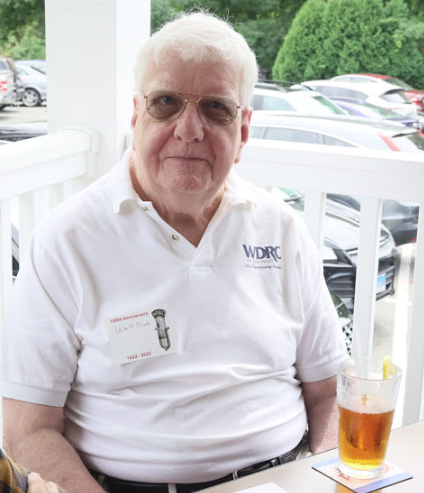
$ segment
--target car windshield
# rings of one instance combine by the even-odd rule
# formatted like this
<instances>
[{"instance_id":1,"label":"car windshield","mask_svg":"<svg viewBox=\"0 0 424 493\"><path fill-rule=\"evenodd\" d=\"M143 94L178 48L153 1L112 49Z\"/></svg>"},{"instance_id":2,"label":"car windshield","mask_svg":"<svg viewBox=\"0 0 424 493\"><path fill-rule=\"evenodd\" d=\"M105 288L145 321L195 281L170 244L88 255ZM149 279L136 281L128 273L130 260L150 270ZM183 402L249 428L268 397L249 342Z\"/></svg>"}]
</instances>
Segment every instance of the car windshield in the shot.
<instances>
[{"instance_id":1,"label":"car windshield","mask_svg":"<svg viewBox=\"0 0 424 493\"><path fill-rule=\"evenodd\" d=\"M411 90L414 88L402 80L392 77L388 77L385 81L394 85L401 87L406 90Z\"/></svg>"},{"instance_id":2,"label":"car windshield","mask_svg":"<svg viewBox=\"0 0 424 493\"><path fill-rule=\"evenodd\" d=\"M381 95L383 99L392 103L410 103L410 101L406 95L405 95L403 90L390 90Z\"/></svg>"},{"instance_id":3,"label":"car windshield","mask_svg":"<svg viewBox=\"0 0 424 493\"><path fill-rule=\"evenodd\" d=\"M296 97L297 107L297 111L306 114L313 115L340 114L346 114L346 112L327 98L323 96L319 95L315 95L311 97ZM301 94L305 94L303 91Z\"/></svg>"},{"instance_id":4,"label":"car windshield","mask_svg":"<svg viewBox=\"0 0 424 493\"><path fill-rule=\"evenodd\" d=\"M42 74L46 75L46 67L41 65L37 66L36 65L32 65L31 67L38 72L40 72Z\"/></svg>"}]
</instances>

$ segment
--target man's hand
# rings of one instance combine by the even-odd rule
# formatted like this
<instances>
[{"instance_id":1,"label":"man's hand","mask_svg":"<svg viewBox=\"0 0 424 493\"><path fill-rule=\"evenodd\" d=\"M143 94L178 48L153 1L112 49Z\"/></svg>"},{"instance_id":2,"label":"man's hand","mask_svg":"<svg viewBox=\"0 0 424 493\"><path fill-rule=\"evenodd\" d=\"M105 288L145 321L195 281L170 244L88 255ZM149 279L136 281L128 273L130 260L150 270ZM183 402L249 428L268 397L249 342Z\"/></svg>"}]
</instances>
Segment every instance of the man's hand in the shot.
<instances>
[{"instance_id":1,"label":"man's hand","mask_svg":"<svg viewBox=\"0 0 424 493\"><path fill-rule=\"evenodd\" d=\"M46 482L41 478L39 474L35 473L30 473L28 476L28 493L59 493L59 490L56 484L52 482Z\"/></svg>"}]
</instances>

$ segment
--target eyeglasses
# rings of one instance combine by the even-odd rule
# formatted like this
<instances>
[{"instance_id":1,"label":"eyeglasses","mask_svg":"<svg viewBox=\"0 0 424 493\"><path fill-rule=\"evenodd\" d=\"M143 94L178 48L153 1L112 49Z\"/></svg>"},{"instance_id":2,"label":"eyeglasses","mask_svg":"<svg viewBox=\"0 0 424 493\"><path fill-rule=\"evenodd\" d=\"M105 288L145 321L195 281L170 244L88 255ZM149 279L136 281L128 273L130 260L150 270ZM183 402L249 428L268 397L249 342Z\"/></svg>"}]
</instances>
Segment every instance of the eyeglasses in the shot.
<instances>
[{"instance_id":1,"label":"eyeglasses","mask_svg":"<svg viewBox=\"0 0 424 493\"><path fill-rule=\"evenodd\" d=\"M158 90L145 95L147 112L154 120L161 121L172 120L178 118L182 113L189 102L196 103L199 114L211 125L215 125L219 126L231 124L236 118L239 106L230 98L224 96L208 95L204 96L196 94L189 94L192 96L198 96L194 99L187 99L183 94L170 91Z\"/></svg>"}]
</instances>

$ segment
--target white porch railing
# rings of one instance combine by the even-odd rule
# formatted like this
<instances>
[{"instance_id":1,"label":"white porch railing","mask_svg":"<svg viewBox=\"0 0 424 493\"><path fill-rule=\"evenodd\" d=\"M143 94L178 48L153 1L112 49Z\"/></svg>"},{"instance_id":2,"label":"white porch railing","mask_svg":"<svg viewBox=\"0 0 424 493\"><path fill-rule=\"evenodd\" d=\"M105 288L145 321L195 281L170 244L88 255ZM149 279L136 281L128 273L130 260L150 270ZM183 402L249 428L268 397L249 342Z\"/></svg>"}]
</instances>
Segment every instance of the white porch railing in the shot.
<instances>
[{"instance_id":1,"label":"white porch railing","mask_svg":"<svg viewBox=\"0 0 424 493\"><path fill-rule=\"evenodd\" d=\"M252 140L245 149L242 162L236 165L240 174L262 186L294 187L306 191L305 219L312 235L318 245L322 245L325 194L329 192L361 196L362 202L354 324L354 353L360 355L371 354L373 338L380 221L381 217L381 199L411 200L422 205L424 201L424 157L413 154L291 144L277 142ZM96 134L76 129L69 129L28 141L0 147L0 235L1 247L0 280L2 289L0 307L4 309L8 293L12 285L10 227L11 217L11 201L17 196L22 206L19 220L21 248L21 255L24 254L28 238L34 225L50 207L86 184L88 177L93 178L98 174L93 162L97 146ZM413 303L410 327L404 327L408 350L407 367L403 369L405 373L401 420L405 424L414 422L421 418L424 365L424 332L422 328L424 317L424 217L420 214L416 254Z\"/></svg>"},{"instance_id":2,"label":"white porch railing","mask_svg":"<svg viewBox=\"0 0 424 493\"><path fill-rule=\"evenodd\" d=\"M12 247L11 236L12 222L16 222L15 226L19 228L19 241L20 257L23 258L34 225L55 205L88 183L88 179L96 174L94 154L98 151L97 133L79 128L71 128L48 135L0 147L0 284L1 288L0 303L0 325L2 321L7 298L12 286Z\"/></svg>"},{"instance_id":3,"label":"white porch railing","mask_svg":"<svg viewBox=\"0 0 424 493\"><path fill-rule=\"evenodd\" d=\"M378 262L378 249L381 219L381 199L407 200L419 203L422 211L424 202L424 155L323 146L300 145L269 141L252 140L246 148L242 162L238 165L240 174L262 186L292 187L306 191L305 220L316 243L321 247L323 240L323 218L325 211L325 193L334 193L361 196L361 217L355 300L353 351L355 355L371 355L373 338ZM404 326L404 333L407 340L407 364L404 373L402 400L398 416L404 425L420 420L423 401L424 348L424 332L422 328L424 317L424 215L420 214L419 219L414 278L414 289L410 327Z\"/></svg>"}]
</instances>

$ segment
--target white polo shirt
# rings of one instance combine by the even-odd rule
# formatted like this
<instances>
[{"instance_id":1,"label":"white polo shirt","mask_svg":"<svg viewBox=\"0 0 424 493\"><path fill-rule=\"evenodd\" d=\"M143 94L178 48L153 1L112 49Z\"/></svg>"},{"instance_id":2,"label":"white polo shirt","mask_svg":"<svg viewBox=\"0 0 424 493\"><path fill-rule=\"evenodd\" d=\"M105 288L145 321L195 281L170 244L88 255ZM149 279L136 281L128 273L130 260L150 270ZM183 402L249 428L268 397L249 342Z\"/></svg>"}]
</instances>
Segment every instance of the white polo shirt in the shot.
<instances>
[{"instance_id":1,"label":"white polo shirt","mask_svg":"<svg viewBox=\"0 0 424 493\"><path fill-rule=\"evenodd\" d=\"M36 230L13 291L6 318L3 346L3 396L53 406L64 406L67 421L66 435L89 468L122 479L153 482L188 482L207 481L290 450L300 441L307 422L300 384L334 376L336 366L346 355L344 340L323 276L321 261L301 219L283 202L231 173L222 202L197 248L161 219L150 203L141 201L131 186L127 156L104 177L54 210Z\"/></svg>"}]
</instances>

